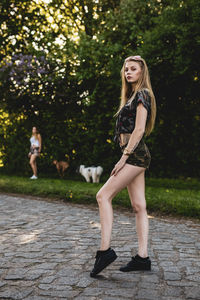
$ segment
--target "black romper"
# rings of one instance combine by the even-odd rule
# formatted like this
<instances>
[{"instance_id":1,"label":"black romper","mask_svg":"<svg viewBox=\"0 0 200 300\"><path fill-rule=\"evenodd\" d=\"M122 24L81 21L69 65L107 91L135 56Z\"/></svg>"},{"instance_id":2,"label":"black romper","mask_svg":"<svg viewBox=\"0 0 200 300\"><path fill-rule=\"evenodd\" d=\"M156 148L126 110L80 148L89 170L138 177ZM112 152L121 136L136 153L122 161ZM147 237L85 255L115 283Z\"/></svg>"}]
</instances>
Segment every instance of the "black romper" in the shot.
<instances>
[{"instance_id":1,"label":"black romper","mask_svg":"<svg viewBox=\"0 0 200 300\"><path fill-rule=\"evenodd\" d=\"M116 123L115 134L114 141L118 143L120 142L120 134L123 133L132 133L135 127L136 113L137 105L142 102L143 106L147 109L147 122L149 118L151 111L151 101L149 93L147 89L143 89L143 90L137 92L137 93L134 99L129 103L125 104L120 111L117 118ZM149 168L151 157L150 153L144 141L144 134L134 152L132 153L131 153L126 161L126 163L137 166L145 168ZM124 149L124 148L128 145L126 144L120 147L123 153Z\"/></svg>"}]
</instances>

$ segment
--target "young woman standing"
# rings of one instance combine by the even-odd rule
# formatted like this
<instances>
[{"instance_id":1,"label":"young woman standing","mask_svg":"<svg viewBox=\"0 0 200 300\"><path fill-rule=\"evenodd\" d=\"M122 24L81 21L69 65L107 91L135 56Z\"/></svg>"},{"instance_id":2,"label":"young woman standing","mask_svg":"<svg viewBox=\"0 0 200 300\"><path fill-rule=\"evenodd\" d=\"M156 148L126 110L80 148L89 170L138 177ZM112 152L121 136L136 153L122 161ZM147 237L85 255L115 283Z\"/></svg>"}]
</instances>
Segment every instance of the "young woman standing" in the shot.
<instances>
[{"instance_id":1,"label":"young woman standing","mask_svg":"<svg viewBox=\"0 0 200 300\"><path fill-rule=\"evenodd\" d=\"M42 140L41 136L36 127L33 127L32 130L32 137L30 139L30 143L31 143L29 155L30 159L29 163L30 163L33 172L33 176L29 178L32 179L37 179L37 169L36 158L40 155L42 144Z\"/></svg>"},{"instance_id":2,"label":"young woman standing","mask_svg":"<svg viewBox=\"0 0 200 300\"><path fill-rule=\"evenodd\" d=\"M146 209L145 190L145 170L150 166L151 156L147 147L144 141L144 136L150 134L154 126L156 114L156 104L150 81L148 69L145 60L139 56L131 56L125 59L121 72L122 83L121 100L120 106L117 114L115 141L119 143L122 152L122 156L113 169L110 177L98 192L96 196L99 207L101 226L101 243L100 250L97 251L94 267L90 274L91 277L95 277L99 273L117 258L115 251L110 248L113 218L112 199L123 189L127 187L131 203L136 215L136 227L138 238L138 254L132 258L128 264L120 268L120 271L126 272L140 270L151 270L151 261L148 255L148 251L147 247L148 241L148 218Z\"/></svg>"}]
</instances>

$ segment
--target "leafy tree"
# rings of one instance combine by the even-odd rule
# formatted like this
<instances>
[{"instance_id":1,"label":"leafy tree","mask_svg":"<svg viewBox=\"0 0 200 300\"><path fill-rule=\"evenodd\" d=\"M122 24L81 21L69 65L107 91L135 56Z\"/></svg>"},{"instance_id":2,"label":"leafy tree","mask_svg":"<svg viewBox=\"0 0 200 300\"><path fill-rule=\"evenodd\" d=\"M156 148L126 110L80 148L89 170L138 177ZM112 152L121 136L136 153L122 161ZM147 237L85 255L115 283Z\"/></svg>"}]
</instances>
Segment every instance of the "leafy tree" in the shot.
<instances>
[{"instance_id":1,"label":"leafy tree","mask_svg":"<svg viewBox=\"0 0 200 300\"><path fill-rule=\"evenodd\" d=\"M3 145L1 149L6 169L26 171L28 165L24 160L31 128L34 124L40 128L44 143L42 156L40 162L40 169L46 172L52 170L51 161L54 158L62 159L69 154L72 168L81 163L102 165L107 173L120 156L120 150L113 142L115 120L113 116L118 107L120 92L120 69L126 56L138 53L145 58L150 69L153 88L156 96L158 111L155 130L147 140L152 156L151 174L159 176L199 176L199 98L198 94L199 86L199 10L197 0L140 1L134 0L111 1L105 0L94 1L90 0L54 0L47 2L30 0L22 1L7 1L3 0L0 7L2 16L0 25L2 46L0 50L1 60L0 80L1 108L4 114L9 113L9 123L7 117L3 117ZM16 168L14 163L17 156L19 164ZM25 139L27 143L20 147Z\"/></svg>"},{"instance_id":2,"label":"leafy tree","mask_svg":"<svg viewBox=\"0 0 200 300\"><path fill-rule=\"evenodd\" d=\"M159 170L159 174L166 176L171 176L174 174L189 176L199 176L200 157L198 156L200 144L198 137L200 134L199 117L200 113L199 98L199 79L198 72L200 64L200 60L199 56L200 46L199 42L200 32L197 19L198 20L200 16L200 12L197 1L193 0L189 1L171 1L170 3L154 21L154 25L151 30L147 31L144 36L144 43L142 47L142 51L151 67L151 72L157 98L158 110L158 116L155 137L152 144L154 155L154 163L155 169L160 169L161 164L164 170Z\"/></svg>"}]
</instances>

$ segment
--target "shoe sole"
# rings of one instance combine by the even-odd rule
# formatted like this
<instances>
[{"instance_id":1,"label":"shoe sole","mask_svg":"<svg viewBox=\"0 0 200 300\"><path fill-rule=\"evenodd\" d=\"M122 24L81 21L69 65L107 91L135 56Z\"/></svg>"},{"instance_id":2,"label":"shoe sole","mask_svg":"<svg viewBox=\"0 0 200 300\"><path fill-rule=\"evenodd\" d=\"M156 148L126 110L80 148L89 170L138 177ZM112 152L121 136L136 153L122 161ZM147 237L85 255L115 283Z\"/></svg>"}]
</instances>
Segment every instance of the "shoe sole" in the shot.
<instances>
[{"instance_id":1,"label":"shoe sole","mask_svg":"<svg viewBox=\"0 0 200 300\"><path fill-rule=\"evenodd\" d=\"M126 270L122 270L121 268L119 269L121 272L125 272L138 271L151 271L151 267L147 267L149 268L138 268Z\"/></svg>"},{"instance_id":2,"label":"shoe sole","mask_svg":"<svg viewBox=\"0 0 200 300\"><path fill-rule=\"evenodd\" d=\"M90 277L95 277L97 275L108 266L117 259L117 254L114 258L113 256L113 259L107 262L102 268L98 269L99 270L95 272L91 272L90 274Z\"/></svg>"}]
</instances>

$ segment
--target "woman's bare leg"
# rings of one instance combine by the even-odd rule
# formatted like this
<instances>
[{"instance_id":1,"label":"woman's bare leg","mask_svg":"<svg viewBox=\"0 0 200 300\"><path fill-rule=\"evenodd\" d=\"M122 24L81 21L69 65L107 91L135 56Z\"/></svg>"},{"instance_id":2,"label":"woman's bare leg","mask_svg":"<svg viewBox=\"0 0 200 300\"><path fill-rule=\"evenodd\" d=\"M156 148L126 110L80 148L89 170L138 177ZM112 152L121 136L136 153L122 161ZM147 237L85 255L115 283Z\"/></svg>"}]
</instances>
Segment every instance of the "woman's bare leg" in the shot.
<instances>
[{"instance_id":1,"label":"woman's bare leg","mask_svg":"<svg viewBox=\"0 0 200 300\"><path fill-rule=\"evenodd\" d=\"M144 168L133 166L129 164L125 164L125 166L118 172L116 176L111 176L98 192L96 197L98 202L100 214L101 228L101 246L100 250L107 250L110 246L113 219L112 200L115 196L120 191L131 183L135 177L144 172Z\"/></svg>"},{"instance_id":2,"label":"woman's bare leg","mask_svg":"<svg viewBox=\"0 0 200 300\"><path fill-rule=\"evenodd\" d=\"M148 223L148 218L146 209L145 190L145 172L143 171L137 175L127 187L132 206L136 214L136 227L138 238L138 252L139 256L143 257L147 257L148 255L147 245L148 243L148 232L149 228Z\"/></svg>"},{"instance_id":3,"label":"woman's bare leg","mask_svg":"<svg viewBox=\"0 0 200 300\"><path fill-rule=\"evenodd\" d=\"M30 160L30 164L34 175L37 176L37 168L36 159L37 155L33 154L32 153Z\"/></svg>"}]
</instances>

